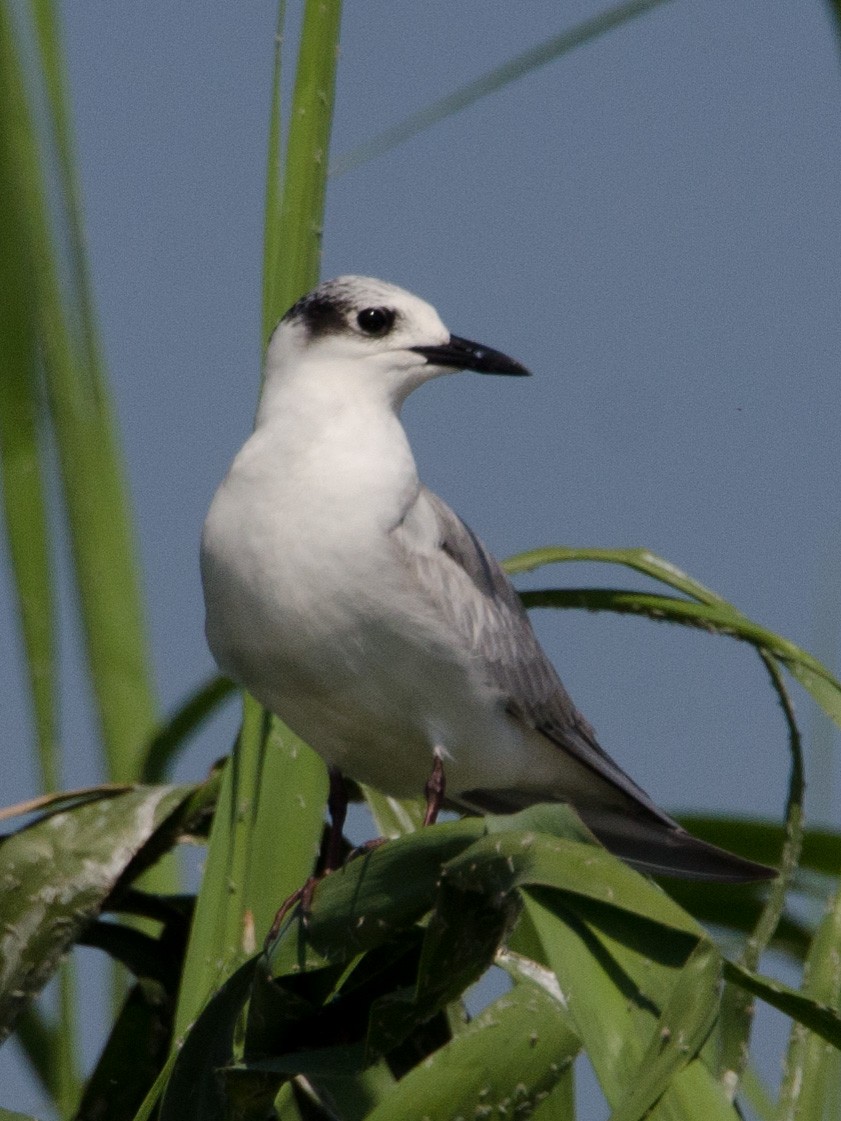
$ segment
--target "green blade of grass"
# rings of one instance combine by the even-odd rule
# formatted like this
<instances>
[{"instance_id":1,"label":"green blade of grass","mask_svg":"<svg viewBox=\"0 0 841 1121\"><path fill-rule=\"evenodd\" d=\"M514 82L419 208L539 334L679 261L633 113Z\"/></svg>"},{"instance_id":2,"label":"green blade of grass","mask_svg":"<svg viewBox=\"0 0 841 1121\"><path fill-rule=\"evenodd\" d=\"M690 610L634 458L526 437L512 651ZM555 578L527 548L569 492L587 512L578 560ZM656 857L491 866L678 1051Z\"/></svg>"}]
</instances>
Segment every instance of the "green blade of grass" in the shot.
<instances>
[{"instance_id":1,"label":"green blade of grass","mask_svg":"<svg viewBox=\"0 0 841 1121\"><path fill-rule=\"evenodd\" d=\"M54 608L47 508L38 423L40 405L38 387L39 354L37 317L31 303L32 245L26 234L31 220L26 207L31 188L40 193L40 182L26 184L27 173L37 175L37 146L24 88L23 78L5 9L0 7L0 153L0 211L5 217L4 247L0 259L0 284L4 296L0 302L0 347L5 361L0 383L0 462L6 529L27 663L43 789L52 791L59 786L56 728Z\"/></svg>"},{"instance_id":2,"label":"green blade of grass","mask_svg":"<svg viewBox=\"0 0 841 1121\"><path fill-rule=\"evenodd\" d=\"M734 962L724 960L724 975L726 980L734 982L810 1030L837 1049L841 1050L841 1011L820 999L815 999L780 982L748 970Z\"/></svg>"},{"instance_id":3,"label":"green blade of grass","mask_svg":"<svg viewBox=\"0 0 841 1121\"><path fill-rule=\"evenodd\" d=\"M785 907L787 892L798 865L803 839L803 800L805 785L801 738L792 705L776 661L761 647L759 653L769 673L774 688L778 695L788 725L791 760L791 768L785 818L785 838L781 855L779 876L769 887L768 898L744 947L740 963L749 970L756 970L763 954L777 929ZM721 1053L719 1068L720 1075L731 1096L735 1096L748 1059L750 1033L753 1020L752 998L743 990L729 983L723 997L720 1023Z\"/></svg>"},{"instance_id":4,"label":"green blade of grass","mask_svg":"<svg viewBox=\"0 0 841 1121\"><path fill-rule=\"evenodd\" d=\"M389 151L424 130L512 83L580 46L584 45L615 28L663 4L667 0L631 0L577 25L571 29L552 36L433 103L373 137L348 153L339 156L330 169L331 176L336 177L353 170Z\"/></svg>"},{"instance_id":5,"label":"green blade of grass","mask_svg":"<svg viewBox=\"0 0 841 1121\"><path fill-rule=\"evenodd\" d=\"M139 780L150 785L164 781L173 763L190 738L236 691L236 686L227 678L216 675L203 684L159 727L146 747Z\"/></svg>"},{"instance_id":6,"label":"green blade of grass","mask_svg":"<svg viewBox=\"0 0 841 1121\"><path fill-rule=\"evenodd\" d=\"M268 337L278 317L318 281L326 184L327 160L332 120L341 8L340 0L306 0L283 173L283 188L279 208L275 204L267 213L267 224L278 223L276 232L270 231L266 240L277 245L272 262L274 282L265 278L272 302L265 304L264 338ZM271 187L267 196L272 200Z\"/></svg>"},{"instance_id":7,"label":"green blade of grass","mask_svg":"<svg viewBox=\"0 0 841 1121\"><path fill-rule=\"evenodd\" d=\"M409 1121L420 1116L435 1121L450 1121L452 1117L529 1116L532 1108L546 1096L570 1066L579 1044L565 1025L559 1003L537 986L524 981L481 1013L460 1035L409 1072L389 1095L369 1114L370 1121ZM510 1040L503 1063L500 1059L500 1040Z\"/></svg>"},{"instance_id":8,"label":"green blade of grass","mask_svg":"<svg viewBox=\"0 0 841 1121\"><path fill-rule=\"evenodd\" d=\"M41 75L47 92L48 127L41 146L32 129L16 148L19 203L25 218L20 227L32 265L28 289L38 338L40 364L46 388L46 412L41 408L38 423L52 427L58 455L89 667L110 778L120 781L136 779L143 743L153 727L156 704L151 679L130 512L113 413L95 342L95 330L81 248L82 237L71 168L72 140L57 46L49 29L55 13L44 3L37 6ZM60 188L48 201L39 161L53 143L59 154ZM54 220L71 245L69 270L60 264L53 235Z\"/></svg>"},{"instance_id":9,"label":"green blade of grass","mask_svg":"<svg viewBox=\"0 0 841 1121\"><path fill-rule=\"evenodd\" d=\"M676 597L622 589L572 588L531 590L520 593L526 608L570 608L640 615L655 621L672 622L736 638L773 654L812 695L815 700L836 723L841 725L841 685L819 661L795 644L744 616L728 603L700 603Z\"/></svg>"},{"instance_id":10,"label":"green blade of grass","mask_svg":"<svg viewBox=\"0 0 841 1121\"><path fill-rule=\"evenodd\" d=\"M511 575L532 571L550 564L570 562L590 562L622 565L637 571L671 587L700 602L726 604L726 600L696 581L670 562L644 548L611 549L586 547L576 548L561 546L546 546L514 555L504 561L504 568Z\"/></svg>"},{"instance_id":11,"label":"green blade of grass","mask_svg":"<svg viewBox=\"0 0 841 1121\"><path fill-rule=\"evenodd\" d=\"M242 731L225 773L220 800L212 830L204 881L199 896L176 1019L176 1034L181 1034L196 1017L207 999L266 933L280 902L301 884L313 867L326 797L326 771L318 757L279 722L268 718L252 698L245 696ZM280 56L276 55L271 120L264 288L264 338L268 337L277 316L317 281L325 191L326 157L330 134L341 5L337 0L309 0L305 7L283 173L283 193L278 196L275 160L280 141Z\"/></svg>"},{"instance_id":12,"label":"green blade of grass","mask_svg":"<svg viewBox=\"0 0 841 1121\"><path fill-rule=\"evenodd\" d=\"M28 106L23 72L13 37L12 21L4 5L0 5L0 211L4 216L4 246L0 258L0 352L3 356L3 372L0 378L0 466L6 530L26 659L42 790L56 790L60 784L60 763L57 727L58 712L55 651L55 616L50 551L50 540L39 424L40 405L38 379L41 362L38 313L31 300L31 278L35 270L33 234L43 199L35 126ZM78 1099L80 1080L77 1064L77 1026L74 971L69 962L60 971L58 986L58 1023L48 1059L50 1089L61 1112L68 1115ZM21 1040L25 1050L32 1046L31 1060L38 1066L36 1037Z\"/></svg>"},{"instance_id":13,"label":"green blade of grass","mask_svg":"<svg viewBox=\"0 0 841 1121\"><path fill-rule=\"evenodd\" d=\"M717 1016L721 966L720 958L710 943L701 941L677 977L635 1075L629 1081L629 1087L624 1098L611 1114L610 1121L634 1121L645 1116L667 1091L675 1078L697 1054L710 1033Z\"/></svg>"}]
</instances>

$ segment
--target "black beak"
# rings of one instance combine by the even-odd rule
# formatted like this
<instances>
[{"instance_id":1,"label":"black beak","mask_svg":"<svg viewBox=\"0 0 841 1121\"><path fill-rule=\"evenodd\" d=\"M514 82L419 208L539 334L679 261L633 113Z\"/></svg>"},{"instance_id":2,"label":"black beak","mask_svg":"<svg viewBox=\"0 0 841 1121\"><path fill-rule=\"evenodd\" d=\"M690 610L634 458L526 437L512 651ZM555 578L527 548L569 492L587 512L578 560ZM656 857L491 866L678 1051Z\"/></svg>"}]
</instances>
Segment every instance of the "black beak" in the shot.
<instances>
[{"instance_id":1,"label":"black beak","mask_svg":"<svg viewBox=\"0 0 841 1121\"><path fill-rule=\"evenodd\" d=\"M417 346L410 349L424 356L429 364L452 367L458 369L469 369L480 373L515 376L529 376L531 372L518 362L503 353L456 336L452 335L447 343L439 346Z\"/></svg>"}]
</instances>

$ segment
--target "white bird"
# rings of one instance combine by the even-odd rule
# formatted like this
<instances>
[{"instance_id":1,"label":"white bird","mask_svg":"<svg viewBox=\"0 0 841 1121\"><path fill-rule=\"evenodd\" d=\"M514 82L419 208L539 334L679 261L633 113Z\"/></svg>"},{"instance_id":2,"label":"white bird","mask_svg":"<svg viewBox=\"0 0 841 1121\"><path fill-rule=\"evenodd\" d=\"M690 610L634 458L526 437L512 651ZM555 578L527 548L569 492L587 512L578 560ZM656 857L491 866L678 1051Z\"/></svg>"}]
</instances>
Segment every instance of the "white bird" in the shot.
<instances>
[{"instance_id":1,"label":"white bird","mask_svg":"<svg viewBox=\"0 0 841 1121\"><path fill-rule=\"evenodd\" d=\"M481 542L444 502L422 484L399 413L407 394L433 378L467 368L486 374L525 375L529 372L508 356L450 334L431 305L398 287L371 278L347 276L322 283L288 310L270 340L255 430L242 448L214 497L203 531L201 555L208 642L218 664L325 759L335 782L339 772L400 798L428 790L428 820L434 820L446 787L446 804L468 812L509 812L544 801L568 801L605 846L643 871L735 883L774 876L774 872L694 838L657 807L600 746L543 652L512 584Z\"/></svg>"}]
</instances>

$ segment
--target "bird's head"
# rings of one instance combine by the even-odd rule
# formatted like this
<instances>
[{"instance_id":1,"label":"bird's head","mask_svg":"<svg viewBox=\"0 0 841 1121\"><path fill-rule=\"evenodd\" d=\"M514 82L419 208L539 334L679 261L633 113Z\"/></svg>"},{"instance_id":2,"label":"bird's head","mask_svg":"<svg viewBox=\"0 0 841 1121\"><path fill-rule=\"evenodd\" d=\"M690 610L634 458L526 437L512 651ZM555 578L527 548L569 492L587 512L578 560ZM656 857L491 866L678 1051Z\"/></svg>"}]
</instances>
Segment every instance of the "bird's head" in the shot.
<instances>
[{"instance_id":1,"label":"bird's head","mask_svg":"<svg viewBox=\"0 0 841 1121\"><path fill-rule=\"evenodd\" d=\"M313 389L318 381L327 393L372 394L398 406L415 387L434 377L468 368L481 373L524 376L530 372L519 363L498 351L451 334L431 305L403 289L376 279L357 276L345 276L324 282L296 302L284 316L270 339L266 361L265 393L271 394L273 387L306 378Z\"/></svg>"}]
</instances>

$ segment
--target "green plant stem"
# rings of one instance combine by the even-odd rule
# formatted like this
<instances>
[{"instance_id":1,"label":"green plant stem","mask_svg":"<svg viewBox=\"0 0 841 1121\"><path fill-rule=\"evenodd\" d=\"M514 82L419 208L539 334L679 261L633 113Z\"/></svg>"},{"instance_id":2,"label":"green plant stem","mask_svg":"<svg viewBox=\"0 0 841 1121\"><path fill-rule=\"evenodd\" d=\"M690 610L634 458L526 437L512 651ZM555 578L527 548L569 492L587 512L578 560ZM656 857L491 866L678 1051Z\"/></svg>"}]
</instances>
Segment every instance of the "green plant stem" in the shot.
<instances>
[{"instance_id":1,"label":"green plant stem","mask_svg":"<svg viewBox=\"0 0 841 1121\"><path fill-rule=\"evenodd\" d=\"M741 954L741 964L753 973L757 970L762 956L776 930L784 910L787 892L799 860L803 839L803 800L805 785L802 743L792 704L776 661L767 651L760 649L759 653L767 669L782 708L787 726L791 759L791 766L785 818L786 830L778 878L771 884L767 901ZM749 1058L749 1042L753 1011L753 998L741 987L728 982L723 993L720 1020L720 1049L719 1074L731 1099L734 1099Z\"/></svg>"},{"instance_id":2,"label":"green plant stem","mask_svg":"<svg viewBox=\"0 0 841 1121\"><path fill-rule=\"evenodd\" d=\"M380 133L337 159L330 168L330 177L337 177L355 169L384 154L426 129L555 60L562 55L663 4L667 0L632 0L606 11L548 39L509 60Z\"/></svg>"}]
</instances>

